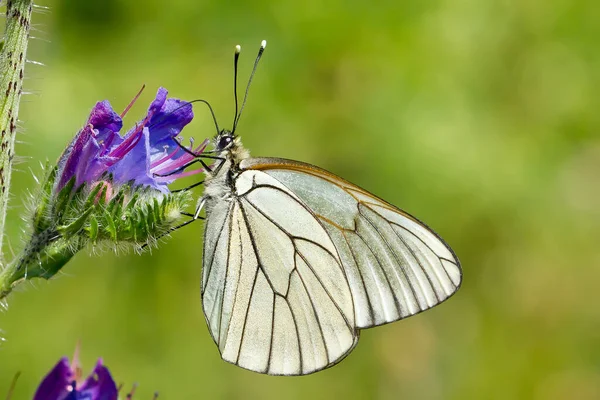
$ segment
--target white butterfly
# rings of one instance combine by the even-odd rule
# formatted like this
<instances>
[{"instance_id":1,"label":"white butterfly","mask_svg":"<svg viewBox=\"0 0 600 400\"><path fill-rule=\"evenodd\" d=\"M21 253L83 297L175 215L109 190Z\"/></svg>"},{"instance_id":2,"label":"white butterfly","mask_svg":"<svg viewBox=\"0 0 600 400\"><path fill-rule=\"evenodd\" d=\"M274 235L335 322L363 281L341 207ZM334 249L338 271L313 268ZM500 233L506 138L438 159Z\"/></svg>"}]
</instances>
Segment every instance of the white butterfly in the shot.
<instances>
[{"instance_id":1,"label":"white butterfly","mask_svg":"<svg viewBox=\"0 0 600 400\"><path fill-rule=\"evenodd\" d=\"M206 172L205 191L199 203L195 217L204 209L206 214L202 280L202 301L207 324L224 360L250 370L275 375L298 375L309 374L334 365L348 355L357 344L360 330L406 318L439 304L456 292L461 283L462 274L458 258L446 243L422 222L383 200L329 172L309 164L276 158L251 158L234 131L239 119L236 94L236 114L232 131L220 130L215 142L216 164ZM263 40L254 68L258 62L266 44ZM238 45L234 62L237 77Z\"/></svg>"}]
</instances>

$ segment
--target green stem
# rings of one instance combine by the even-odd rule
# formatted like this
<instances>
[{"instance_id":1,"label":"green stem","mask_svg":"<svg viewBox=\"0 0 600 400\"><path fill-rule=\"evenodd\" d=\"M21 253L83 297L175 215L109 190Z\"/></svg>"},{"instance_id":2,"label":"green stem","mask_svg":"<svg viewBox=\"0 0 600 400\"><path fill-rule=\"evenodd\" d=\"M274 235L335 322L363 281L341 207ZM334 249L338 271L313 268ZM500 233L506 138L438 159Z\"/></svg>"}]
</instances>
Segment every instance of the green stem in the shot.
<instances>
[{"instance_id":1,"label":"green stem","mask_svg":"<svg viewBox=\"0 0 600 400\"><path fill-rule=\"evenodd\" d=\"M3 46L0 52L0 130L1 134L0 141L0 264L4 264L4 259L2 249L6 215L8 203L16 129L18 119L19 103L22 91L24 68L29 35L33 0L8 0L6 8L6 23Z\"/></svg>"},{"instance_id":2,"label":"green stem","mask_svg":"<svg viewBox=\"0 0 600 400\"><path fill-rule=\"evenodd\" d=\"M74 255L84 247L84 241L75 239L67 241L55 230L49 229L39 233L33 234L28 241L26 246L20 254L0 272L0 301L4 298L20 283L26 280L34 278L43 278L48 279L55 275Z\"/></svg>"}]
</instances>

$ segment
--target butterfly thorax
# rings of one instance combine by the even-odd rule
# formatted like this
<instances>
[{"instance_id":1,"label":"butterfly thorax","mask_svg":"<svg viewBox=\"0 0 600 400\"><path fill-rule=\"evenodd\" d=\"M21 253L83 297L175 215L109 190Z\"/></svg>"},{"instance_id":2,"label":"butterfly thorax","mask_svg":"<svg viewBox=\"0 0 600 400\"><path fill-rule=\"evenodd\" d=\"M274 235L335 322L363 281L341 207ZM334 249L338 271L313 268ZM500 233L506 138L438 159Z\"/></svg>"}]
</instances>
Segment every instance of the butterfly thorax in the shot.
<instances>
[{"instance_id":1,"label":"butterfly thorax","mask_svg":"<svg viewBox=\"0 0 600 400\"><path fill-rule=\"evenodd\" d=\"M239 166L242 160L250 157L249 151L242 145L240 138L229 131L223 130L215 138L215 149L220 159L214 162L212 171L206 171L204 198L207 200L207 211L210 207L210 203L213 201L231 200L233 196L235 177L241 172Z\"/></svg>"},{"instance_id":2,"label":"butterfly thorax","mask_svg":"<svg viewBox=\"0 0 600 400\"><path fill-rule=\"evenodd\" d=\"M222 153L225 153L227 158L231 159L233 164L238 167L241 161L245 159L250 157L249 150L244 147L239 136L234 137L233 145L228 149Z\"/></svg>"}]
</instances>

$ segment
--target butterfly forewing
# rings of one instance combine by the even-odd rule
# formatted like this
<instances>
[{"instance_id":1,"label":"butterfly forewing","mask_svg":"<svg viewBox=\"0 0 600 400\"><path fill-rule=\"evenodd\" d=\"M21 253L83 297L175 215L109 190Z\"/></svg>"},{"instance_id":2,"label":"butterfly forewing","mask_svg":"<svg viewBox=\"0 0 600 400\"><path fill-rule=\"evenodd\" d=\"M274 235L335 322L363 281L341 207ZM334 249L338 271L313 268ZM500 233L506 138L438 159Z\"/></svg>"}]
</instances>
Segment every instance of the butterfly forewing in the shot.
<instances>
[{"instance_id":1,"label":"butterfly forewing","mask_svg":"<svg viewBox=\"0 0 600 400\"><path fill-rule=\"evenodd\" d=\"M423 223L408 214L358 187L326 171L311 165L289 160L266 158L252 158L242 161L240 167L244 170L259 170L270 176L295 195L320 223L328 234L340 258L352 295L355 311L355 327L366 328L392 322L418 313L441 303L453 294L460 286L462 275L458 259L442 239Z\"/></svg>"},{"instance_id":2,"label":"butterfly forewing","mask_svg":"<svg viewBox=\"0 0 600 400\"><path fill-rule=\"evenodd\" d=\"M344 357L356 344L358 337L352 293L343 265L335 245L323 225L301 199L276 179L261 171L245 171L236 176L234 197L226 201L207 202L203 282L203 306L211 334L225 360L251 370L278 375L297 375L311 373L332 365Z\"/></svg>"}]
</instances>

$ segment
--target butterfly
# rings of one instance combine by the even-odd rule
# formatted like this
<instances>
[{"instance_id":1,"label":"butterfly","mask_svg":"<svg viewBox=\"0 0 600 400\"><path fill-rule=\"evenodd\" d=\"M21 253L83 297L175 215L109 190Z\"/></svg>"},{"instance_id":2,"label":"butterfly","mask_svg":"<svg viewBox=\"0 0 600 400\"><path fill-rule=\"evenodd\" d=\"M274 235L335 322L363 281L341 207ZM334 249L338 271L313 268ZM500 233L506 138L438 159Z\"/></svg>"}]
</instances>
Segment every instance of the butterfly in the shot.
<instances>
[{"instance_id":1,"label":"butterfly","mask_svg":"<svg viewBox=\"0 0 600 400\"><path fill-rule=\"evenodd\" d=\"M253 158L243 146L236 128L247 98L248 89L266 45L263 40L254 65L239 113L237 103L237 69L240 47L236 48L234 63L234 90L236 109L232 131L218 128L213 151L199 155L216 161L210 166L201 161L205 168L204 192L199 201L194 218L205 212L202 282L202 305L209 330L224 360L249 370L274 375L305 375L330 367L345 358L357 344L360 330L407 318L442 303L456 292L461 285L462 275L459 259L445 241L420 220L361 188L323 169L306 163L278 158Z\"/></svg>"}]
</instances>

